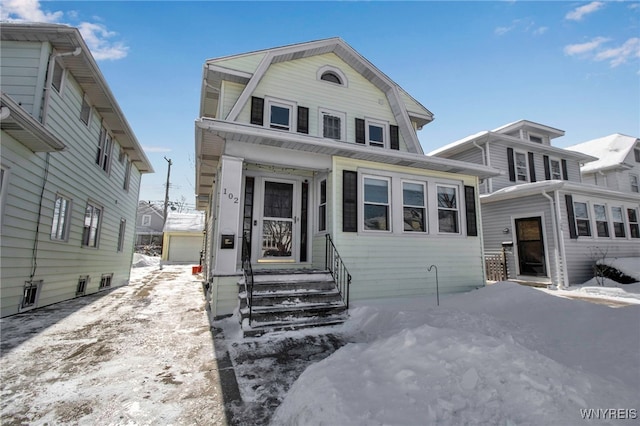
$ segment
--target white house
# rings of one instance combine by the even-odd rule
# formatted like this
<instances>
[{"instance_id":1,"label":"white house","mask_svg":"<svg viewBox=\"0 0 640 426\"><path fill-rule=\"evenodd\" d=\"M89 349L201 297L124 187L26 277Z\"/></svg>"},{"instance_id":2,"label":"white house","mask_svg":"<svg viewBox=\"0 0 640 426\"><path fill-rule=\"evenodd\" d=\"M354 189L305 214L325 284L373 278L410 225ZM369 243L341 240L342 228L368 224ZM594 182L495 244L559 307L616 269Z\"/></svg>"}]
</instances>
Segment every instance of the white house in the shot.
<instances>
[{"instance_id":1,"label":"white house","mask_svg":"<svg viewBox=\"0 0 640 426\"><path fill-rule=\"evenodd\" d=\"M1 126L2 149L0 182L2 234L1 243L1 315L5 316L128 283L134 244L136 211L141 174L154 172L78 30L64 25L3 23L1 32L0 65L1 76Z\"/></svg>"},{"instance_id":2,"label":"white house","mask_svg":"<svg viewBox=\"0 0 640 426\"><path fill-rule=\"evenodd\" d=\"M238 304L238 283L242 273L243 236L247 244L244 271L250 266L255 273L272 269L331 271L336 282L335 262L348 270L351 286L339 285L343 298L358 299L409 296L436 292L435 269L428 273L428 267L436 264L441 292L463 291L484 285L481 233L478 228L478 180L495 175L497 171L487 166L425 156L415 132L433 120L433 114L340 38L332 38L208 60L204 63L200 115L196 122L196 171L197 207L207 212L207 234L205 266L214 316L230 314Z\"/></svg>"},{"instance_id":3,"label":"white house","mask_svg":"<svg viewBox=\"0 0 640 426\"><path fill-rule=\"evenodd\" d=\"M511 253L508 259L509 278L563 287L584 282L593 276L593 267L597 259L605 256L612 257L640 256L640 196L631 192L623 192L581 183L580 165L595 162L597 158L581 152L553 147L550 141L564 135L564 131L527 120L521 120L490 131L480 132L435 150L428 155L489 165L503 171L503 175L487 179L480 185L482 194L480 198L485 252L495 252L504 247Z\"/></svg>"},{"instance_id":4,"label":"white house","mask_svg":"<svg viewBox=\"0 0 640 426\"><path fill-rule=\"evenodd\" d=\"M597 160L585 164L580 168L583 182L623 192L640 193L640 139L634 137L616 133L605 137L595 139L572 146L566 149L587 154L597 158Z\"/></svg>"},{"instance_id":5,"label":"white house","mask_svg":"<svg viewBox=\"0 0 640 426\"><path fill-rule=\"evenodd\" d=\"M201 254L203 247L205 225L203 212L184 213L170 212L167 215L163 230L162 259L163 263L191 263L198 264L201 259Z\"/></svg>"}]
</instances>

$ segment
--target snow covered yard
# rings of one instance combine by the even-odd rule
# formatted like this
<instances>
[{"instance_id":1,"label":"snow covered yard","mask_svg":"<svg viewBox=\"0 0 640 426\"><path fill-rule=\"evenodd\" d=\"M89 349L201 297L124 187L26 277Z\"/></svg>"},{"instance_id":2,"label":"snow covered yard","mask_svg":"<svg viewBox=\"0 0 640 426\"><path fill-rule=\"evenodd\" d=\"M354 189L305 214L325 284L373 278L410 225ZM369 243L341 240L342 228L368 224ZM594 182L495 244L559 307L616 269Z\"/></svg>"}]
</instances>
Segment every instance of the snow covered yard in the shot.
<instances>
[{"instance_id":1,"label":"snow covered yard","mask_svg":"<svg viewBox=\"0 0 640 426\"><path fill-rule=\"evenodd\" d=\"M4 425L17 424L43 425L48 424L112 425L191 424L217 425L226 423L214 350L200 281L191 274L191 266L165 266L161 272L157 263L145 258L136 257L130 285L64 302L1 320L2 340L2 355L0 359L1 385L0 423Z\"/></svg>"}]
</instances>

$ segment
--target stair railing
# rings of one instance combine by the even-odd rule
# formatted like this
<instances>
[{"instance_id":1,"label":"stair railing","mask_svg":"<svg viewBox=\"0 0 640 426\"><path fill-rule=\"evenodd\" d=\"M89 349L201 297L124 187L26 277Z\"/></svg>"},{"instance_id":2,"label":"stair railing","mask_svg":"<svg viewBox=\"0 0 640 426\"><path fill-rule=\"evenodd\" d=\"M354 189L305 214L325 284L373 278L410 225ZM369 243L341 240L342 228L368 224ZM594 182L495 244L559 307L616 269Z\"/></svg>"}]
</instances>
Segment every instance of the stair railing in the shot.
<instances>
[{"instance_id":1,"label":"stair railing","mask_svg":"<svg viewBox=\"0 0 640 426\"><path fill-rule=\"evenodd\" d=\"M249 310L249 325L251 325L252 319L252 307L253 291L254 277L252 269L251 261L251 257L248 238L246 233L244 233L242 241L242 267L244 278L244 287L246 298L247 307Z\"/></svg>"},{"instance_id":2,"label":"stair railing","mask_svg":"<svg viewBox=\"0 0 640 426\"><path fill-rule=\"evenodd\" d=\"M337 286L342 299L348 309L349 306L349 294L351 281L352 277L341 258L329 234L326 234L325 263L325 267L331 274Z\"/></svg>"}]
</instances>

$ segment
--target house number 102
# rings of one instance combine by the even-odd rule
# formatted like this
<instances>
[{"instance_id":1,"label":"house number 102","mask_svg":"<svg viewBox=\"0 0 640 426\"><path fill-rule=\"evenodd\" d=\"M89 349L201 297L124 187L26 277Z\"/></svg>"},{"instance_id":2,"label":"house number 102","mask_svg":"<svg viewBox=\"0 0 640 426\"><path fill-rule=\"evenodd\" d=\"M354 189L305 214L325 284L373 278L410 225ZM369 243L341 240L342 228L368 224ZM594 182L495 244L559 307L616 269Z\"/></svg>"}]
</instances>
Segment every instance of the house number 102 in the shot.
<instances>
[{"instance_id":1,"label":"house number 102","mask_svg":"<svg viewBox=\"0 0 640 426\"><path fill-rule=\"evenodd\" d=\"M230 192L228 192L227 188L224 188L223 190L223 194L227 196L229 200L233 200L234 205L239 203L239 200L237 196L234 196L234 194Z\"/></svg>"}]
</instances>

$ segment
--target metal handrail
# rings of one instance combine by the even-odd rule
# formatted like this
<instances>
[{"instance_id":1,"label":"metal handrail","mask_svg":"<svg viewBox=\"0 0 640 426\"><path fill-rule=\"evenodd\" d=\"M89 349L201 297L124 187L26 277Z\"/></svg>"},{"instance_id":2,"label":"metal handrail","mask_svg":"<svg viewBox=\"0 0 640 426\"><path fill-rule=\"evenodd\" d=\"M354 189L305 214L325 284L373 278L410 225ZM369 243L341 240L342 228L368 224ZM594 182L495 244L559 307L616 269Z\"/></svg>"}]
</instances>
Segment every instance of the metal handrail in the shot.
<instances>
[{"instance_id":1,"label":"metal handrail","mask_svg":"<svg viewBox=\"0 0 640 426\"><path fill-rule=\"evenodd\" d=\"M341 258L331 238L330 234L326 234L325 257L325 267L331 274L338 288L339 293L347 308L349 307L349 291L352 277Z\"/></svg>"},{"instance_id":2,"label":"metal handrail","mask_svg":"<svg viewBox=\"0 0 640 426\"><path fill-rule=\"evenodd\" d=\"M253 293L254 277L251 262L251 257L248 239L246 233L244 233L242 241L242 267L244 278L244 285L247 304L247 308L249 309L249 325L251 325L252 319L252 305Z\"/></svg>"}]
</instances>

